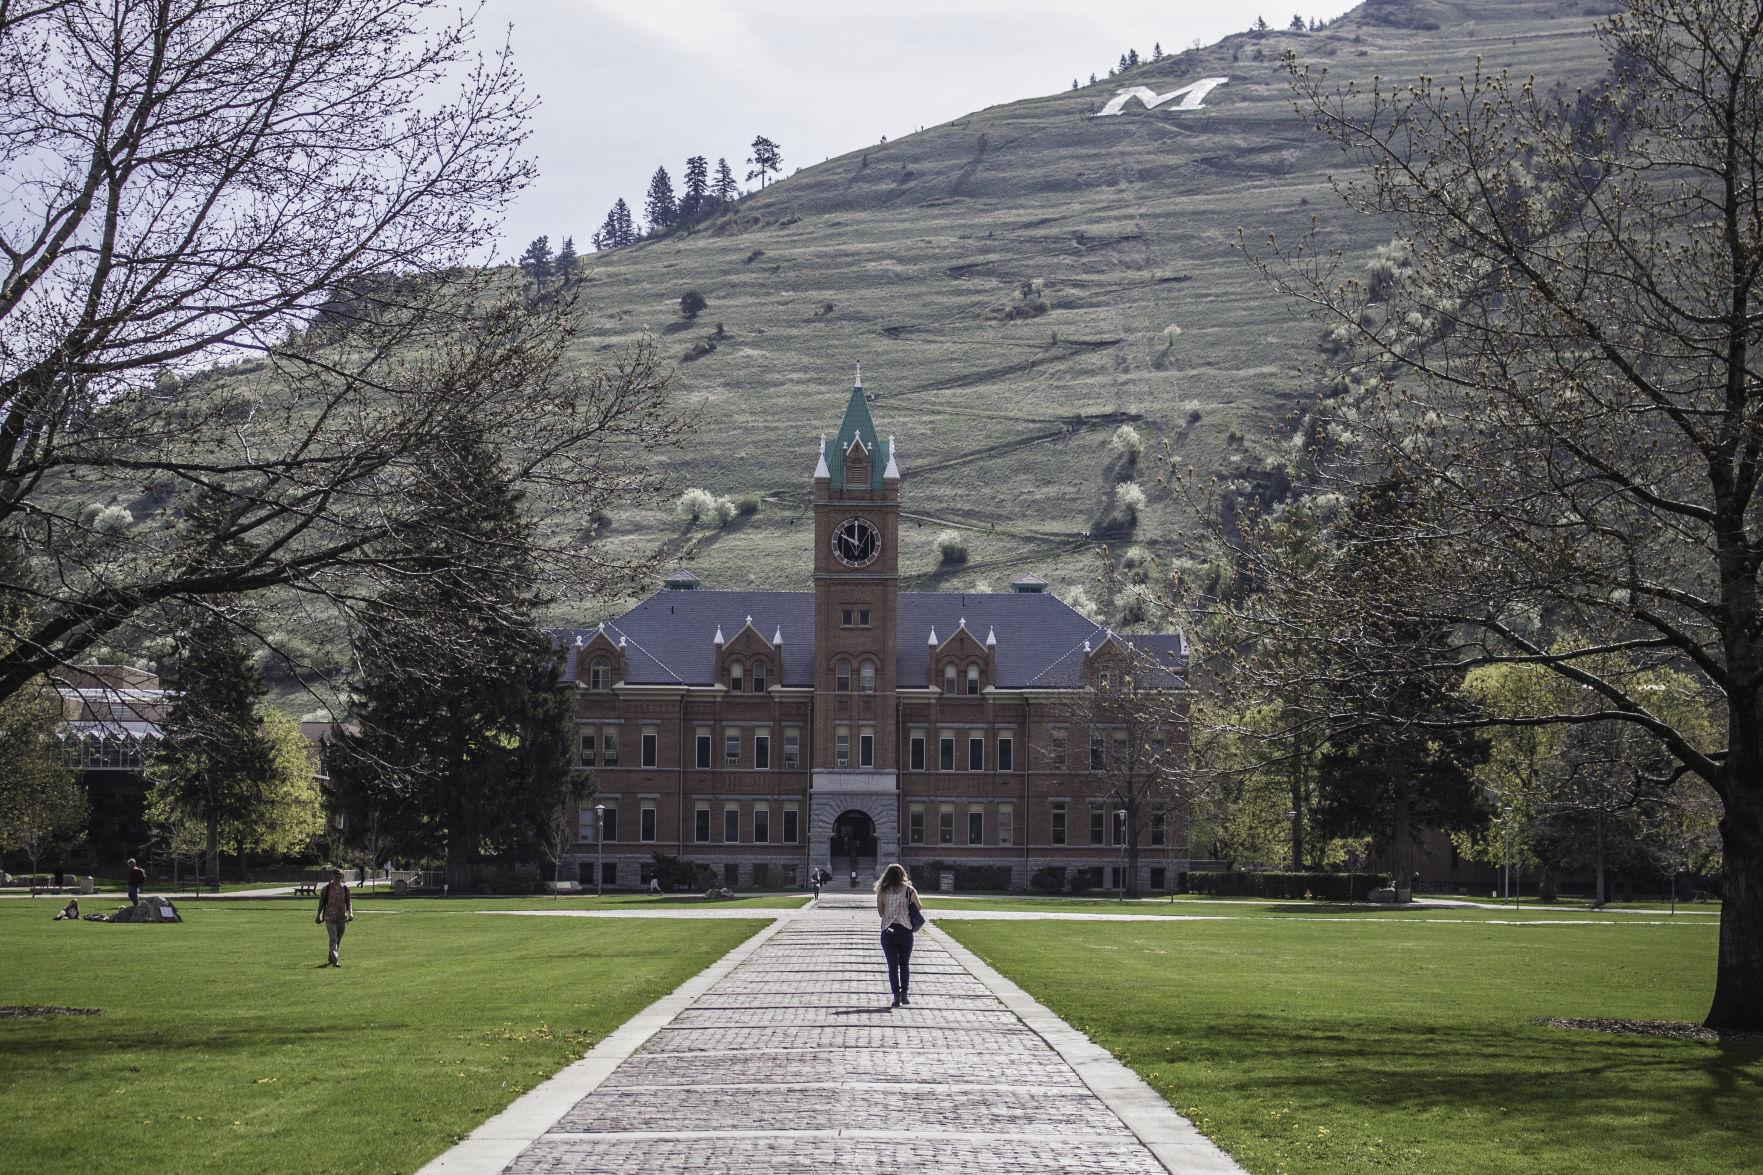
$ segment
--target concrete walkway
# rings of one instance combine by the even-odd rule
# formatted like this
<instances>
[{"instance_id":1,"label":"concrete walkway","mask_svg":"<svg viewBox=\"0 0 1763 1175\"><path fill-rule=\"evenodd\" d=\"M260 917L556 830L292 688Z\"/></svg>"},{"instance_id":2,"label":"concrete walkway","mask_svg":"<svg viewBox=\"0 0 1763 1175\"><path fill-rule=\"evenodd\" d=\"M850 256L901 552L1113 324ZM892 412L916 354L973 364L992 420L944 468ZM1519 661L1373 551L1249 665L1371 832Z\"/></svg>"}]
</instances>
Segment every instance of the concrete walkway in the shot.
<instances>
[{"instance_id":1,"label":"concrete walkway","mask_svg":"<svg viewBox=\"0 0 1763 1175\"><path fill-rule=\"evenodd\" d=\"M584 1058L516 1102L423 1170L424 1175L474 1175L644 1171L715 1175L985 1172L1221 1175L1241 1170L1128 1069L935 928L917 936L909 1008L891 1009L871 903L846 894L781 914L772 925L611 1035Z\"/></svg>"}]
</instances>

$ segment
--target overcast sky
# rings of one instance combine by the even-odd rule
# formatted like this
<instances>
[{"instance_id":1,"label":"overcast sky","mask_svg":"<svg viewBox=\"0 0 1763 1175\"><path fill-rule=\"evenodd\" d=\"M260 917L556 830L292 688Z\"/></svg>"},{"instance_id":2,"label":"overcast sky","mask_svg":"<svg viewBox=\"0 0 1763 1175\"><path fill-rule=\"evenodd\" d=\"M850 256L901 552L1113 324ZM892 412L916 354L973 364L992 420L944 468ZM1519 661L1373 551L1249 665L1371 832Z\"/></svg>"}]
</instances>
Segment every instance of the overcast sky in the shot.
<instances>
[{"instance_id":1,"label":"overcast sky","mask_svg":"<svg viewBox=\"0 0 1763 1175\"><path fill-rule=\"evenodd\" d=\"M1259 10L1270 23L1287 24L1295 11L1328 20L1353 6L1343 0L1324 0L1279 11L1219 0L896 0L863 4L833 0L487 0L481 26L485 42L499 42L503 26L510 26L515 59L540 101L530 145L542 175L510 211L498 252L506 260L543 232L554 246L571 234L582 252L614 200L622 195L640 220L643 194L657 165L666 167L677 189L686 156L726 157L741 179L753 136L763 133L781 145L786 172L991 105L1052 92L1106 71L1129 46L1148 56L1156 41L1168 52L1249 27Z\"/></svg>"}]
</instances>

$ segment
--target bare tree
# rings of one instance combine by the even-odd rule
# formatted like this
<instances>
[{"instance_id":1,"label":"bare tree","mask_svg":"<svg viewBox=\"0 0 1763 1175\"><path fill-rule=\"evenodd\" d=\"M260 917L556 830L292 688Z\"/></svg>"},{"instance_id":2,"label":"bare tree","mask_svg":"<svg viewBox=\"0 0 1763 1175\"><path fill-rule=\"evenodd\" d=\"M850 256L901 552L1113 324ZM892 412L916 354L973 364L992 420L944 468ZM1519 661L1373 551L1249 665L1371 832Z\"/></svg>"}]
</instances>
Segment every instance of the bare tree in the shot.
<instances>
[{"instance_id":1,"label":"bare tree","mask_svg":"<svg viewBox=\"0 0 1763 1175\"><path fill-rule=\"evenodd\" d=\"M412 513L399 495L423 455L486 420L552 535L547 551L588 591L616 574L573 542L581 517L615 494L647 485L646 451L672 437L662 373L644 346L588 376L566 362L567 313L529 314L459 266L489 237L502 207L534 174L521 155L529 103L505 50L485 58L474 52L470 16L448 17L432 0L341 0L318 7L266 0L74 0L0 7L0 160L10 193L0 213L0 528L21 545L32 573L0 581L0 594L25 601L0 648L0 697L149 618L164 605L283 585L291 600L349 605L371 594L360 579L399 574L378 555L387 537L435 522ZM198 543L177 526L184 502L209 493L232 505L220 532Z\"/></svg>"},{"instance_id":2,"label":"bare tree","mask_svg":"<svg viewBox=\"0 0 1763 1175\"><path fill-rule=\"evenodd\" d=\"M1552 96L1532 81L1485 74L1360 93L1292 63L1299 103L1364 171L1340 189L1353 208L1399 221L1400 272L1377 297L1316 240L1271 244L1258 263L1329 325L1347 361L1315 432L1338 443L1315 473L1322 486L1364 504L1366 486L1400 484L1406 505L1392 515L1352 508L1335 515L1332 542L1389 552L1377 574L1349 582L1330 578L1328 561L1294 571L1250 530L1231 556L1242 575L1272 585L1271 604L1229 609L1253 631L1325 649L1371 695L1419 672L1453 681L1477 666L1510 662L1544 667L1571 685L1561 706L1481 716L1501 724L1627 723L1655 742L1667 761L1661 784L1697 775L1721 798L1725 880L1716 987L1706 1023L1719 1029L1763 1029L1763 529L1763 372L1757 360L1763 297L1763 8L1736 0L1637 0L1601 28L1611 72L1587 92ZM1671 721L1638 685L1657 666L1691 671L1724 716L1719 741L1709 745ZM1386 636L1408 626L1454 634L1428 657L1385 656Z\"/></svg>"}]
</instances>

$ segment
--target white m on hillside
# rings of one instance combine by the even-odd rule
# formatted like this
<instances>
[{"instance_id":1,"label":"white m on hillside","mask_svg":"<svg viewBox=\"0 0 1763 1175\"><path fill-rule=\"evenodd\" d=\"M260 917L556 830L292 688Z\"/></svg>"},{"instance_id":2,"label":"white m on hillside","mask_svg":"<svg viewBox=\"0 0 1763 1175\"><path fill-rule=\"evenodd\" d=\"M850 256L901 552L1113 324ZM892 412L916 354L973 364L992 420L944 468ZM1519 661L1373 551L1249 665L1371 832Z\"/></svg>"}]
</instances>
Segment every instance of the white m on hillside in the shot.
<instances>
[{"instance_id":1,"label":"white m on hillside","mask_svg":"<svg viewBox=\"0 0 1763 1175\"><path fill-rule=\"evenodd\" d=\"M1203 99L1216 87L1229 81L1228 77L1212 77L1199 79L1185 86L1160 95L1148 87L1138 86L1119 90L1094 117L1120 115L1130 99L1137 98L1146 109L1155 109L1177 98L1183 99L1173 110L1190 110L1202 108Z\"/></svg>"}]
</instances>

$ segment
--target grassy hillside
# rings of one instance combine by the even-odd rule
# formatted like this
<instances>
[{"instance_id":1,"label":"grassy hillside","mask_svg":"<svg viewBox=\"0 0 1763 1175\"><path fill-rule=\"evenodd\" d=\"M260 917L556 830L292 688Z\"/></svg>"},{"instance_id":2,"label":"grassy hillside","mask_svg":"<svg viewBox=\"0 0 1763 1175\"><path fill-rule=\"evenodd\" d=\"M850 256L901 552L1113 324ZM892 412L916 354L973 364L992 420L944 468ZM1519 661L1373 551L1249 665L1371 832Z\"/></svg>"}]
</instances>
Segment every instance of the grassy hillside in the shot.
<instances>
[{"instance_id":1,"label":"grassy hillside","mask_svg":"<svg viewBox=\"0 0 1763 1175\"><path fill-rule=\"evenodd\" d=\"M1442 76L1484 65L1576 85L1605 67L1591 24L1607 4L1380 0L1318 32L1239 35L1084 88L989 108L899 140L865 146L776 182L712 226L590 258L581 296L589 319L583 358L649 329L681 363L676 386L700 424L678 468L679 482L722 494L765 493L761 513L719 531L690 531L665 508L616 516L606 538L620 544L670 543L710 587L805 587L811 563L806 503L818 432L835 430L855 363L861 362L879 430L898 435L905 482L904 568L916 586L971 587L1035 570L1060 587L1097 578L1098 527L1121 469L1106 447L1118 414L1135 421L1149 447L1136 475L1150 495L1137 538L1163 547L1189 523L1156 481L1164 442L1181 466L1232 477L1277 464L1291 434L1293 408L1308 397L1317 330L1264 285L1233 247L1239 226L1251 242L1302 231L1318 216L1333 244L1362 255L1391 238L1392 226L1347 214L1326 185L1344 160L1294 113L1281 56L1288 48L1341 81ZM1230 78L1192 111L1129 105L1119 117L1092 117L1120 86L1144 85L1162 93L1210 75ZM946 525L968 531L971 558L964 568L940 574L932 536ZM698 289L710 305L694 325L680 319L678 297ZM721 325L713 352L685 358Z\"/></svg>"}]
</instances>

